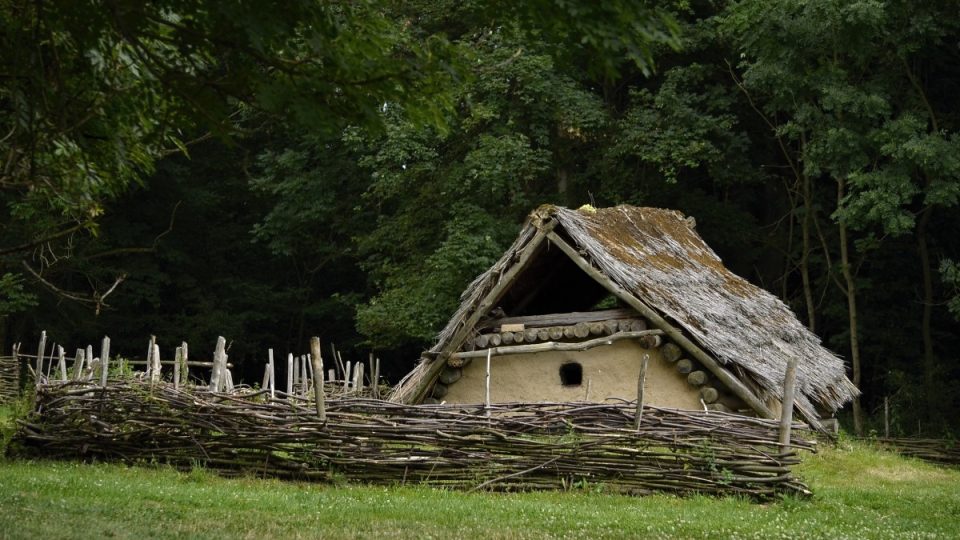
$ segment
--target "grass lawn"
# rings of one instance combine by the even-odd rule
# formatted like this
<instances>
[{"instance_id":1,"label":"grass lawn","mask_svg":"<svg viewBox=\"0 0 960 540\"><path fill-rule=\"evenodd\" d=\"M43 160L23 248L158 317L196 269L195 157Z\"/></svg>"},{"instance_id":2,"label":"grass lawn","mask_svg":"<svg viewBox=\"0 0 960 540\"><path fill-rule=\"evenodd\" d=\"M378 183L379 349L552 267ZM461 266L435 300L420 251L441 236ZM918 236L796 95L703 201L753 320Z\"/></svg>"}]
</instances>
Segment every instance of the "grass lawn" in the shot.
<instances>
[{"instance_id":1,"label":"grass lawn","mask_svg":"<svg viewBox=\"0 0 960 540\"><path fill-rule=\"evenodd\" d=\"M247 478L225 479L203 471L180 473L166 468L36 461L0 461L0 538L170 538L185 537L208 538L318 537L329 538L618 538L622 537L715 538L960 538L960 471L947 470L857 445L847 445L808 457L798 471L816 494L812 499L788 499L774 503L756 504L743 499L657 496L636 498L584 491L516 494L464 493L414 487L323 486Z\"/></svg>"}]
</instances>

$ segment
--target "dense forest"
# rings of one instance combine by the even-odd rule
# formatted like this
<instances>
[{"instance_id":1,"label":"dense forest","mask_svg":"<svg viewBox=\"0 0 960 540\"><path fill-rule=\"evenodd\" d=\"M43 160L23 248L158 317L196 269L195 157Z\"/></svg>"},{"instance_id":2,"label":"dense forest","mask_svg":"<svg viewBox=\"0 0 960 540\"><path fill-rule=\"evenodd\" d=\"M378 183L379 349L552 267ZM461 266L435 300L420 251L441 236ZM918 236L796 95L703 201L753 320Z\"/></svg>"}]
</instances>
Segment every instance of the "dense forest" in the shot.
<instances>
[{"instance_id":1,"label":"dense forest","mask_svg":"<svg viewBox=\"0 0 960 540\"><path fill-rule=\"evenodd\" d=\"M881 425L884 399L889 398L896 433L951 434L960 427L960 159L960 5L955 1L740 0L649 2L446 0L328 2L321 0L241 2L88 0L72 2L3 2L0 98L0 344L34 343L42 328L64 343L79 345L109 334L121 355L141 356L151 333L170 349L184 339L198 352L226 335L235 364L262 362L266 349L302 351L310 334L360 357L373 350L388 363L386 374L394 381L407 371L453 312L464 287L502 254L531 210L544 202L567 206L628 204L673 208L695 217L698 231L733 271L781 297L850 366L850 377L864 393L842 420L864 434Z\"/></svg>"}]
</instances>

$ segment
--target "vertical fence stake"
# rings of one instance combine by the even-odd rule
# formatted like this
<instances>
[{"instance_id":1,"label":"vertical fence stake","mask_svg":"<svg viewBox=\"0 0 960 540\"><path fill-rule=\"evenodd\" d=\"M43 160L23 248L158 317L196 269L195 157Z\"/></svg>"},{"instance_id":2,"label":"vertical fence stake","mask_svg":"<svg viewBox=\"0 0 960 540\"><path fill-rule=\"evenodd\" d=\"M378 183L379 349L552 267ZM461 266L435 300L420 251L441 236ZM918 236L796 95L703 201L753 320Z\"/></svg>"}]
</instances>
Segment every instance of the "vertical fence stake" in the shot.
<instances>
[{"instance_id":1,"label":"vertical fence stake","mask_svg":"<svg viewBox=\"0 0 960 540\"><path fill-rule=\"evenodd\" d=\"M40 384L41 376L43 372L42 369L43 359L45 355L45 351L47 336L45 330L41 332L36 361L36 368L35 372L36 380L36 384Z\"/></svg>"},{"instance_id":2,"label":"vertical fence stake","mask_svg":"<svg viewBox=\"0 0 960 540\"><path fill-rule=\"evenodd\" d=\"M274 352L271 347L268 351L269 382L269 386L270 394L271 399L275 399L275 373Z\"/></svg>"},{"instance_id":3,"label":"vertical fence stake","mask_svg":"<svg viewBox=\"0 0 960 540\"><path fill-rule=\"evenodd\" d=\"M491 396L490 392L491 372L491 361L492 349L487 349L486 363L485 386L485 412L488 417L491 415Z\"/></svg>"},{"instance_id":4,"label":"vertical fence stake","mask_svg":"<svg viewBox=\"0 0 960 540\"><path fill-rule=\"evenodd\" d=\"M368 356L368 362L365 367L364 372L368 380L374 373L374 356L372 352ZM373 385L371 382L371 386Z\"/></svg>"},{"instance_id":5,"label":"vertical fence stake","mask_svg":"<svg viewBox=\"0 0 960 540\"><path fill-rule=\"evenodd\" d=\"M331 347L332 355L335 364L334 368L339 370L339 375L346 377L345 372L345 368L342 359L342 357L336 349L335 344L331 341Z\"/></svg>"},{"instance_id":6,"label":"vertical fence stake","mask_svg":"<svg viewBox=\"0 0 960 540\"><path fill-rule=\"evenodd\" d=\"M46 360L45 380L49 381L51 377L51 372L54 361L54 356L58 346L55 341L51 348L51 352L50 357Z\"/></svg>"},{"instance_id":7,"label":"vertical fence stake","mask_svg":"<svg viewBox=\"0 0 960 540\"><path fill-rule=\"evenodd\" d=\"M181 347L177 347L175 350L175 354L173 370L173 380L174 390L179 390L180 384L180 372L183 352Z\"/></svg>"},{"instance_id":8,"label":"vertical fence stake","mask_svg":"<svg viewBox=\"0 0 960 540\"><path fill-rule=\"evenodd\" d=\"M156 337L155 335L151 335L149 340L146 360L146 374L152 381L152 371L153 365L152 361Z\"/></svg>"},{"instance_id":9,"label":"vertical fence stake","mask_svg":"<svg viewBox=\"0 0 960 540\"><path fill-rule=\"evenodd\" d=\"M222 380L225 376L225 351L226 341L224 337L219 336L217 342L214 354L213 364L211 373L210 392L219 392L223 384Z\"/></svg>"},{"instance_id":10,"label":"vertical fence stake","mask_svg":"<svg viewBox=\"0 0 960 540\"><path fill-rule=\"evenodd\" d=\"M182 363L180 376L181 376L180 384L184 386L188 385L189 379L189 368L188 359L189 355L188 350L188 344L184 340L181 344L182 359Z\"/></svg>"},{"instance_id":11,"label":"vertical fence stake","mask_svg":"<svg viewBox=\"0 0 960 540\"><path fill-rule=\"evenodd\" d=\"M374 399L379 399L380 395L379 381L380 365L380 359L376 357L373 372L373 376L371 380L373 385L373 395Z\"/></svg>"},{"instance_id":12,"label":"vertical fence stake","mask_svg":"<svg viewBox=\"0 0 960 540\"><path fill-rule=\"evenodd\" d=\"M313 336L310 341L311 355L311 360L314 376L314 389L317 414L321 423L326 421L324 386L323 376L324 378L323 364L321 354L319 337Z\"/></svg>"},{"instance_id":13,"label":"vertical fence stake","mask_svg":"<svg viewBox=\"0 0 960 540\"><path fill-rule=\"evenodd\" d=\"M301 355L300 360L300 366L301 370L300 374L301 388L301 394L305 399L308 395L309 382L308 377L308 355Z\"/></svg>"},{"instance_id":14,"label":"vertical fence stake","mask_svg":"<svg viewBox=\"0 0 960 540\"><path fill-rule=\"evenodd\" d=\"M781 412L779 440L783 452L788 452L790 448L792 421L795 392L797 357L791 357L787 363L784 381L784 385L783 398L781 406Z\"/></svg>"},{"instance_id":15,"label":"vertical fence stake","mask_svg":"<svg viewBox=\"0 0 960 540\"><path fill-rule=\"evenodd\" d=\"M362 392L363 388L363 383L365 367L365 364L359 361L355 364L354 385L353 393L358 395Z\"/></svg>"},{"instance_id":16,"label":"vertical fence stake","mask_svg":"<svg viewBox=\"0 0 960 540\"><path fill-rule=\"evenodd\" d=\"M107 384L109 364L110 346L110 339L108 336L104 336L101 345L101 386L105 388Z\"/></svg>"},{"instance_id":17,"label":"vertical fence stake","mask_svg":"<svg viewBox=\"0 0 960 540\"><path fill-rule=\"evenodd\" d=\"M81 380L84 367L85 367L85 361L84 352L82 349L78 349L76 353L74 364L74 380Z\"/></svg>"},{"instance_id":18,"label":"vertical fence stake","mask_svg":"<svg viewBox=\"0 0 960 540\"><path fill-rule=\"evenodd\" d=\"M287 364L287 384L286 388L287 398L291 400L294 378L294 359L292 353L288 353Z\"/></svg>"},{"instance_id":19,"label":"vertical fence stake","mask_svg":"<svg viewBox=\"0 0 960 540\"><path fill-rule=\"evenodd\" d=\"M644 387L646 373L649 361L649 354L644 352L640 367L637 386L637 393L634 429L639 430L641 425L643 409Z\"/></svg>"},{"instance_id":20,"label":"vertical fence stake","mask_svg":"<svg viewBox=\"0 0 960 540\"><path fill-rule=\"evenodd\" d=\"M88 359L90 370L90 378L94 378L94 370L96 366L94 362L95 358L93 352L93 348L91 344L86 347L86 358Z\"/></svg>"},{"instance_id":21,"label":"vertical fence stake","mask_svg":"<svg viewBox=\"0 0 960 540\"><path fill-rule=\"evenodd\" d=\"M65 356L62 346L59 350L59 367L61 375L61 382L67 382L68 378Z\"/></svg>"},{"instance_id":22,"label":"vertical fence stake","mask_svg":"<svg viewBox=\"0 0 960 540\"><path fill-rule=\"evenodd\" d=\"M313 371L312 354L309 353L303 356L304 360L304 364L306 369L306 378L308 382L315 381L315 376Z\"/></svg>"},{"instance_id":23,"label":"vertical fence stake","mask_svg":"<svg viewBox=\"0 0 960 540\"><path fill-rule=\"evenodd\" d=\"M152 357L153 365L151 371L151 382L160 382L162 377L162 370L161 366L159 345L154 342L153 347L153 353Z\"/></svg>"},{"instance_id":24,"label":"vertical fence stake","mask_svg":"<svg viewBox=\"0 0 960 540\"><path fill-rule=\"evenodd\" d=\"M303 383L300 379L300 361L299 356L293 356L293 392L295 392L298 385Z\"/></svg>"}]
</instances>

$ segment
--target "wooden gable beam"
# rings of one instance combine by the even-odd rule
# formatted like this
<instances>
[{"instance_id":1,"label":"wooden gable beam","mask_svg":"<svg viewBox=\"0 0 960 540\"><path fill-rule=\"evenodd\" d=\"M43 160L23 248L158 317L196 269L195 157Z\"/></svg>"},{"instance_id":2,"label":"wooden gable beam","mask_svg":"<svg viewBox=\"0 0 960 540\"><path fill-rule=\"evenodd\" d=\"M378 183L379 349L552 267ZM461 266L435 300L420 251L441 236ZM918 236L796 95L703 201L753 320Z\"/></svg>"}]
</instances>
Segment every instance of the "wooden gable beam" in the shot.
<instances>
[{"instance_id":1,"label":"wooden gable beam","mask_svg":"<svg viewBox=\"0 0 960 540\"><path fill-rule=\"evenodd\" d=\"M519 258L516 263L508 267L499 280L483 298L479 304L433 359L420 385L413 394L412 403L420 403L430 387L443 369L452 353L461 347L464 341L470 334L481 318L493 308L516 279L522 270L526 268L533 254L545 241L548 235L556 225L556 221L552 219L538 226L534 224L538 229L534 236L519 252Z\"/></svg>"},{"instance_id":2,"label":"wooden gable beam","mask_svg":"<svg viewBox=\"0 0 960 540\"><path fill-rule=\"evenodd\" d=\"M649 306L602 273L589 262L574 248L554 232L550 231L546 235L550 242L559 248L580 268L609 291L635 309L670 338L700 362L736 395L764 418L775 418L773 412L745 385L696 344Z\"/></svg>"}]
</instances>

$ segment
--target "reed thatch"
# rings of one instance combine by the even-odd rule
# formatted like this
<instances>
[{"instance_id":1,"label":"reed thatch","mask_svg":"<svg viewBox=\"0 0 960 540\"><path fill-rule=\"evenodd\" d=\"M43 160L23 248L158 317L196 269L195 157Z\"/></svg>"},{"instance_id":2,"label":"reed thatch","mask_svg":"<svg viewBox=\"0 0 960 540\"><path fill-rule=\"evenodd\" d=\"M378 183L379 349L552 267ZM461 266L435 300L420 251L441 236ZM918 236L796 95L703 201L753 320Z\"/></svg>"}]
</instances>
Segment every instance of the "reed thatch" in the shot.
<instances>
[{"instance_id":1,"label":"reed thatch","mask_svg":"<svg viewBox=\"0 0 960 540\"><path fill-rule=\"evenodd\" d=\"M534 211L514 244L494 266L477 278L463 294L461 305L426 356L426 360L411 372L394 393L394 399L407 400L416 394L415 389L432 383L429 366L440 353L460 345L452 342L470 315L476 310L538 232L549 224L609 279L661 314L725 367L757 392L759 399L780 398L787 361L792 357L798 358L796 407L809 419L816 420L818 411L833 412L859 393L847 378L843 361L820 344L820 339L804 327L788 307L773 295L730 272L696 232L692 221L678 211L621 205L613 208L572 210L548 205Z\"/></svg>"}]
</instances>

